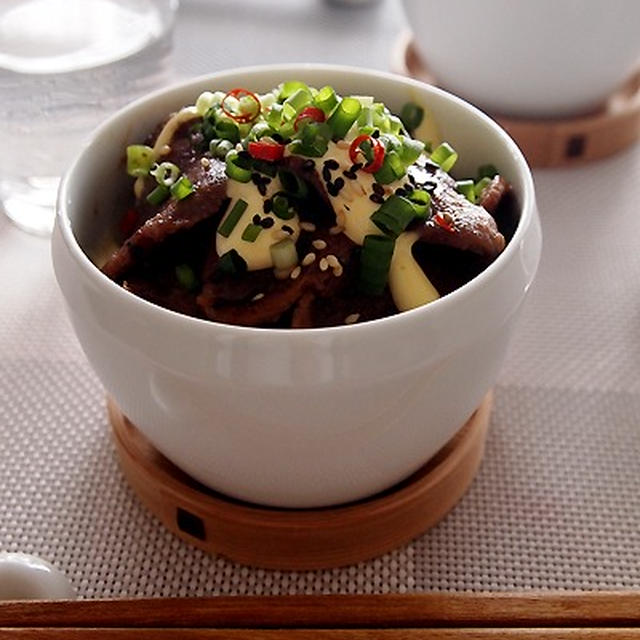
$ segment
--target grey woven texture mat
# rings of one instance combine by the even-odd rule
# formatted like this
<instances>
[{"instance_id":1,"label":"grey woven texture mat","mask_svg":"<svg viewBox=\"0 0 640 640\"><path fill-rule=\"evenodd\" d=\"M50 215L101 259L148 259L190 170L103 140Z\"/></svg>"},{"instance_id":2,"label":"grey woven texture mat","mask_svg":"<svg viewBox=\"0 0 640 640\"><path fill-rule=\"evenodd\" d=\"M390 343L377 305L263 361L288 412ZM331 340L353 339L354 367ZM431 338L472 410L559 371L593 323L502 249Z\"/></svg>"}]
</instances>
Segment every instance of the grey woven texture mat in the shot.
<instances>
[{"instance_id":1,"label":"grey woven texture mat","mask_svg":"<svg viewBox=\"0 0 640 640\"><path fill-rule=\"evenodd\" d=\"M110 437L102 389L86 361L69 324L51 268L48 241L23 234L0 215L0 527L0 550L30 552L48 559L68 575L81 598L233 594L354 593L416 592L425 590L640 589L640 206L640 146L612 158L583 168L535 172L544 237L542 262L497 386L485 458L470 491L444 521L412 543L372 561L336 570L297 572L255 570L200 552L167 532L139 502L122 477ZM371 9L344 9L320 2L284 2L298 30L287 47L278 34L278 19L265 8L272 3L255 1L245 4L268 22L275 49L258 60L267 38L252 26L238 54L230 55L230 38L222 31L234 23L233 2L218 2L219 22L206 39L197 19L206 3L184 2L177 35L177 68L185 76L238 64L286 60L286 51L305 53L295 59L343 62L386 69L391 45L404 24L396 1L375 3ZM328 29L336 31L335 47L324 52ZM370 37L381 50L365 50Z\"/></svg>"}]
</instances>

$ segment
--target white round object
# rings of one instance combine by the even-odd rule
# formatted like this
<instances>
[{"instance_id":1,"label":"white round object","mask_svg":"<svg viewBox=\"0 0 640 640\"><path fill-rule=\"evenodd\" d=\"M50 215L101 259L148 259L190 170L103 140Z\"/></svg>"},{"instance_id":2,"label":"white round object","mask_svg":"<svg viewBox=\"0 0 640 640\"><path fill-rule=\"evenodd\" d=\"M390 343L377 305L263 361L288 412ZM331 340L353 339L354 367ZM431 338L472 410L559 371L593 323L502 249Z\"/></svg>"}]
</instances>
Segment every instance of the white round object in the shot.
<instances>
[{"instance_id":1,"label":"white round object","mask_svg":"<svg viewBox=\"0 0 640 640\"><path fill-rule=\"evenodd\" d=\"M73 599L76 595L67 577L47 561L29 554L19 553L0 552L0 600L9 600L42 599L50 600Z\"/></svg>"},{"instance_id":2,"label":"white round object","mask_svg":"<svg viewBox=\"0 0 640 640\"><path fill-rule=\"evenodd\" d=\"M534 1L518 0L457 0L444 5L436 0L403 0L404 9L415 40L415 46L440 85L491 113L531 118L543 117L562 118L593 111L634 73L640 63L640 3L635 0L538 0Z\"/></svg>"},{"instance_id":3,"label":"white round object","mask_svg":"<svg viewBox=\"0 0 640 640\"><path fill-rule=\"evenodd\" d=\"M80 343L105 388L125 414L165 456L202 483L237 499L282 507L319 507L359 499L390 487L421 467L458 431L496 381L521 306L536 271L541 249L541 235L531 173L518 147L495 122L465 102L438 89L399 76L353 68L322 65L282 65L233 70L189 81L134 103L106 122L82 151L62 182L52 248L55 271ZM373 95L397 112L408 99L428 106L443 134L459 153L460 175L474 175L478 166L491 161L513 186L520 206L520 219L514 237L500 256L479 276L452 293L425 306L371 322L340 327L309 329L262 329L225 325L180 315L140 299L106 277L88 256L97 261L121 213L116 201L132 189L121 163L125 145L143 140L167 114L193 101L205 90L228 90L239 85L261 93L292 77L316 86L331 84L340 94Z\"/></svg>"}]
</instances>

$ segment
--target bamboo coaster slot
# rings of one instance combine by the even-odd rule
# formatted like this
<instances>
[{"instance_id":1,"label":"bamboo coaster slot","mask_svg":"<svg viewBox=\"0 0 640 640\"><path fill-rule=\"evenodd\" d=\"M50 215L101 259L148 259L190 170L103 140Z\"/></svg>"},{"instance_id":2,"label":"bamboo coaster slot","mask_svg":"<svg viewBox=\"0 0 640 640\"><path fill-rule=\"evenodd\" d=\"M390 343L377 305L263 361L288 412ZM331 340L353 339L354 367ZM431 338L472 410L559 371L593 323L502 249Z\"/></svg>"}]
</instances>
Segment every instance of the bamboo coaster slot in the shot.
<instances>
[{"instance_id":1,"label":"bamboo coaster slot","mask_svg":"<svg viewBox=\"0 0 640 640\"><path fill-rule=\"evenodd\" d=\"M621 151L640 139L640 69L609 98L599 111L579 117L558 119L523 119L497 114L489 114L507 131L520 147L530 165L534 167L551 167L570 166L605 158ZM422 60L416 49L411 32L404 32L399 39L392 56L392 71L435 85L437 81L431 73L426 62Z\"/></svg>"},{"instance_id":2,"label":"bamboo coaster slot","mask_svg":"<svg viewBox=\"0 0 640 640\"><path fill-rule=\"evenodd\" d=\"M362 501L321 509L278 509L245 503L226 497L199 484L161 455L109 398L108 409L115 443L124 475L141 500L176 536L208 552L221 554L237 562L258 567L297 570L343 566L375 557L408 542L434 525L448 513L464 494L474 477L482 458L492 405L492 397L489 393L475 412L447 445L416 473L392 489Z\"/></svg>"}]
</instances>

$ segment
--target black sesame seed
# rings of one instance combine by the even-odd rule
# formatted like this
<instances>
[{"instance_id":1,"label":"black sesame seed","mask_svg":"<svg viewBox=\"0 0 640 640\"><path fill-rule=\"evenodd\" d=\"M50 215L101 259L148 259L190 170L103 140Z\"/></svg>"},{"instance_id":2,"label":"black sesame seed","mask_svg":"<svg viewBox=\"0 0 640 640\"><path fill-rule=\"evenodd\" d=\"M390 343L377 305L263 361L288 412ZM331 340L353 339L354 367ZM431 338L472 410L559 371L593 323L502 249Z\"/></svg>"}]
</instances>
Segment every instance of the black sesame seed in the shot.
<instances>
[{"instance_id":1,"label":"black sesame seed","mask_svg":"<svg viewBox=\"0 0 640 640\"><path fill-rule=\"evenodd\" d=\"M363 164L361 163L355 163L351 166L350 170L351 172L355 172L359 170L363 167Z\"/></svg>"},{"instance_id":2,"label":"black sesame seed","mask_svg":"<svg viewBox=\"0 0 640 640\"><path fill-rule=\"evenodd\" d=\"M251 181L255 184L257 185L261 183L261 177L259 173L255 172L254 171L251 175Z\"/></svg>"},{"instance_id":3,"label":"black sesame seed","mask_svg":"<svg viewBox=\"0 0 640 640\"><path fill-rule=\"evenodd\" d=\"M380 184L376 182L374 182L372 186L374 193L381 196L385 193L384 187Z\"/></svg>"},{"instance_id":4,"label":"black sesame seed","mask_svg":"<svg viewBox=\"0 0 640 640\"><path fill-rule=\"evenodd\" d=\"M346 204L343 205L345 210L347 211L351 211L350 207Z\"/></svg>"},{"instance_id":5,"label":"black sesame seed","mask_svg":"<svg viewBox=\"0 0 640 640\"><path fill-rule=\"evenodd\" d=\"M406 196L407 194L407 193L404 188L400 187L395 190L395 195L400 196Z\"/></svg>"},{"instance_id":6,"label":"black sesame seed","mask_svg":"<svg viewBox=\"0 0 640 640\"><path fill-rule=\"evenodd\" d=\"M288 225L286 225L286 224L282 226L282 230L287 233L291 235L294 233L294 229Z\"/></svg>"},{"instance_id":7,"label":"black sesame seed","mask_svg":"<svg viewBox=\"0 0 640 640\"><path fill-rule=\"evenodd\" d=\"M380 134L380 131L377 129L371 133L371 137L375 139L379 138Z\"/></svg>"},{"instance_id":8,"label":"black sesame seed","mask_svg":"<svg viewBox=\"0 0 640 640\"><path fill-rule=\"evenodd\" d=\"M341 177L337 177L334 183L335 187L338 191L344 187L345 183L344 179Z\"/></svg>"},{"instance_id":9,"label":"black sesame seed","mask_svg":"<svg viewBox=\"0 0 640 640\"><path fill-rule=\"evenodd\" d=\"M266 213L270 213L272 210L272 200L270 199L265 199L263 203L263 212Z\"/></svg>"},{"instance_id":10,"label":"black sesame seed","mask_svg":"<svg viewBox=\"0 0 640 640\"><path fill-rule=\"evenodd\" d=\"M261 182L257 184L257 188L260 195L265 196L267 192L267 190L265 184L266 183Z\"/></svg>"},{"instance_id":11,"label":"black sesame seed","mask_svg":"<svg viewBox=\"0 0 640 640\"><path fill-rule=\"evenodd\" d=\"M324 165L322 172L322 176L324 181L328 183L331 181L331 173L328 167Z\"/></svg>"},{"instance_id":12,"label":"black sesame seed","mask_svg":"<svg viewBox=\"0 0 640 640\"><path fill-rule=\"evenodd\" d=\"M384 199L381 195L374 193L372 193L369 197L369 199L375 203L379 204L383 204L384 203Z\"/></svg>"},{"instance_id":13,"label":"black sesame seed","mask_svg":"<svg viewBox=\"0 0 640 640\"><path fill-rule=\"evenodd\" d=\"M326 167L331 170L335 170L339 168L339 163L334 159L327 159L323 164L324 167Z\"/></svg>"},{"instance_id":14,"label":"black sesame seed","mask_svg":"<svg viewBox=\"0 0 640 640\"><path fill-rule=\"evenodd\" d=\"M263 217L260 222L260 226L265 229L267 229L273 227L275 222L273 218L269 217Z\"/></svg>"},{"instance_id":15,"label":"black sesame seed","mask_svg":"<svg viewBox=\"0 0 640 640\"><path fill-rule=\"evenodd\" d=\"M315 168L315 162L311 159L306 159L302 164L302 169L307 171L311 170Z\"/></svg>"},{"instance_id":16,"label":"black sesame seed","mask_svg":"<svg viewBox=\"0 0 640 640\"><path fill-rule=\"evenodd\" d=\"M331 182L328 182L326 186L328 191L329 195L334 197L337 196L339 192L339 188L337 188L336 184Z\"/></svg>"},{"instance_id":17,"label":"black sesame seed","mask_svg":"<svg viewBox=\"0 0 640 640\"><path fill-rule=\"evenodd\" d=\"M343 173L343 175L347 178L351 180L353 180L357 178L357 175L353 172L349 170L344 170Z\"/></svg>"},{"instance_id":18,"label":"black sesame seed","mask_svg":"<svg viewBox=\"0 0 640 640\"><path fill-rule=\"evenodd\" d=\"M261 217L259 214L255 214L252 219L253 224L258 225L262 224L261 223Z\"/></svg>"}]
</instances>

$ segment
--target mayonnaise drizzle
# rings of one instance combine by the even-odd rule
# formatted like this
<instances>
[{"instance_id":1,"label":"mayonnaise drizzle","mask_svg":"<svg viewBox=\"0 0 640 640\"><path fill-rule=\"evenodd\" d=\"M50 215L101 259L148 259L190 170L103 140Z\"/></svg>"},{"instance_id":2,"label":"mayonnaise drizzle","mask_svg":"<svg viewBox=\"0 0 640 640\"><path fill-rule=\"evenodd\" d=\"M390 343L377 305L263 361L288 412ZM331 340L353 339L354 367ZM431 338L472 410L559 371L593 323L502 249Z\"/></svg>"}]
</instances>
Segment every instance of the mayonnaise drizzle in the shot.
<instances>
[{"instance_id":1,"label":"mayonnaise drizzle","mask_svg":"<svg viewBox=\"0 0 640 640\"><path fill-rule=\"evenodd\" d=\"M266 195L262 197L254 183L242 183L232 179L227 180L227 195L231 199L226 216L230 213L235 203L240 199L246 201L248 206L228 237L216 233L216 252L221 256L233 248L246 261L248 271L269 268L273 266L270 247L284 237L289 237L295 242L300 234L300 222L297 214L285 221L277 217L272 213L265 214L263 210L264 201L283 189L278 177L273 177L267 187ZM263 218L271 218L274 222L273 226L261 231L255 241L251 242L242 239L242 235L248 224L252 223L253 218L256 214ZM282 230L285 225L294 233L288 234Z\"/></svg>"},{"instance_id":2,"label":"mayonnaise drizzle","mask_svg":"<svg viewBox=\"0 0 640 640\"><path fill-rule=\"evenodd\" d=\"M323 163L330 158L338 162L339 168L331 172L333 183L339 175L345 182L344 187L334 196L329 196L337 216L337 224L344 228L344 232L355 244L362 245L367 234L382 235L382 231L371 221L370 216L381 206L368 197L373 193L374 175L363 171L356 171L356 180L351 180L344 176L343 172L352 166L348 151L349 143L331 143L325 156L318 163L318 169L321 173ZM408 310L428 303L440 297L438 293L413 257L411 247L418 238L418 234L414 232L404 232L397 237L389 274L389 286L394 302L400 311ZM405 183L402 179L385 186L385 198Z\"/></svg>"}]
</instances>

